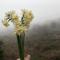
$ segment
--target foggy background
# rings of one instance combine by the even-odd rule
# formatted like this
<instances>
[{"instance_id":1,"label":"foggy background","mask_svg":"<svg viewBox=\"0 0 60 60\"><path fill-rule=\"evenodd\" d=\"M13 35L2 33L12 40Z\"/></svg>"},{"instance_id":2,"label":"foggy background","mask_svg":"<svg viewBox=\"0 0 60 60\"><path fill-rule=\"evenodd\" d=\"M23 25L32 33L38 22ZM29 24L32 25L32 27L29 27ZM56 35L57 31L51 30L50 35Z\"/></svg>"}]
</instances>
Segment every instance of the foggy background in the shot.
<instances>
[{"instance_id":1,"label":"foggy background","mask_svg":"<svg viewBox=\"0 0 60 60\"><path fill-rule=\"evenodd\" d=\"M19 57L18 54L18 50L16 37L13 31L13 24L11 23L10 27L7 28L7 29L3 26L1 21L3 20L5 12L12 10L16 10L17 14L20 14L21 11L19 10L23 9L27 9L32 10L34 17L33 21L32 21L28 30L28 32L26 32L25 41L25 48L28 48L30 52L31 56L31 60L60 60L60 0L0 0L0 49L3 49L4 60L15 60Z\"/></svg>"},{"instance_id":2,"label":"foggy background","mask_svg":"<svg viewBox=\"0 0 60 60\"><path fill-rule=\"evenodd\" d=\"M49 21L54 20L55 22L55 19L59 19L60 17L60 0L12 0L14 1L10 0L0 0L0 29L1 27L0 31L5 33L7 31L4 31L4 29L1 23L2 18L3 19L5 12L12 10L16 10L17 14L21 15L20 14L21 11L19 10L23 9L27 9L32 10L33 14L34 14L34 18L32 22L32 24L39 24L40 25L44 23L45 22L49 22L47 21L51 22ZM13 31L12 27L13 29L12 25L12 23L9 28L8 29L8 30L12 29Z\"/></svg>"}]
</instances>

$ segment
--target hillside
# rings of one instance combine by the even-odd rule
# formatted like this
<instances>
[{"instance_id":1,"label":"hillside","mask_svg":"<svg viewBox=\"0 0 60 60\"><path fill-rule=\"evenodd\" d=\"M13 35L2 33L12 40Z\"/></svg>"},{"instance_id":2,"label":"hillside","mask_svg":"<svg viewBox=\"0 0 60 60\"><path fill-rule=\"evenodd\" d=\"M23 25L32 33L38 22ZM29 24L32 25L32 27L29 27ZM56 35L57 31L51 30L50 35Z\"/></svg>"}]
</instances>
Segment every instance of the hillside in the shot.
<instances>
[{"instance_id":1,"label":"hillside","mask_svg":"<svg viewBox=\"0 0 60 60\"><path fill-rule=\"evenodd\" d=\"M38 25L34 25L31 29L30 28L26 34L25 39L25 48L28 48L30 51L31 57L32 55L31 60L60 60L60 47L59 49L60 45L60 22L58 21L56 22L54 21L49 24L45 24L41 26L37 24ZM5 60L7 60L9 57L9 60L16 60L17 57L18 59L18 51L16 37L14 34L10 34L8 35L4 35L0 36L0 40L4 41L4 47L3 45L4 49L4 54Z\"/></svg>"}]
</instances>

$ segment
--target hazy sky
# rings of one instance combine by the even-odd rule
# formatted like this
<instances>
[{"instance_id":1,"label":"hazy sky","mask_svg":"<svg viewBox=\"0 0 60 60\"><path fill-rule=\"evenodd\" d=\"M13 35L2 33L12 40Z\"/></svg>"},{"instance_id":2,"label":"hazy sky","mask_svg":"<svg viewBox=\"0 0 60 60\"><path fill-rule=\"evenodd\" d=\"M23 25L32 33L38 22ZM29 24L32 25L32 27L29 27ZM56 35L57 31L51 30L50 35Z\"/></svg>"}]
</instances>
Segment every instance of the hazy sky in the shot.
<instances>
[{"instance_id":1,"label":"hazy sky","mask_svg":"<svg viewBox=\"0 0 60 60\"><path fill-rule=\"evenodd\" d=\"M33 21L35 22L33 23L38 23L40 24L45 21L51 19L60 18L60 0L0 0L0 26L1 30L0 28L1 32L3 30L1 22L2 18L3 20L4 13L10 10L17 10L15 11L20 12L20 10L25 8L26 9L31 9L35 17ZM39 22L39 21L40 21L41 22Z\"/></svg>"}]
</instances>

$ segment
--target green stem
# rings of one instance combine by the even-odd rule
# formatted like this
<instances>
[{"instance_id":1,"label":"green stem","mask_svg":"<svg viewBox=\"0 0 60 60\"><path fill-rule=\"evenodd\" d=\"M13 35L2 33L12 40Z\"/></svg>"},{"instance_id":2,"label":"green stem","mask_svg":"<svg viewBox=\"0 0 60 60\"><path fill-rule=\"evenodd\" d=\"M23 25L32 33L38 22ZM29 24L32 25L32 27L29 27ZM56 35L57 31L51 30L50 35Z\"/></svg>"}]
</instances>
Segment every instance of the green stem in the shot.
<instances>
[{"instance_id":1,"label":"green stem","mask_svg":"<svg viewBox=\"0 0 60 60\"><path fill-rule=\"evenodd\" d=\"M19 51L19 56L21 60L24 60L24 40L25 34L23 33L20 35L16 34L17 38L18 47Z\"/></svg>"}]
</instances>

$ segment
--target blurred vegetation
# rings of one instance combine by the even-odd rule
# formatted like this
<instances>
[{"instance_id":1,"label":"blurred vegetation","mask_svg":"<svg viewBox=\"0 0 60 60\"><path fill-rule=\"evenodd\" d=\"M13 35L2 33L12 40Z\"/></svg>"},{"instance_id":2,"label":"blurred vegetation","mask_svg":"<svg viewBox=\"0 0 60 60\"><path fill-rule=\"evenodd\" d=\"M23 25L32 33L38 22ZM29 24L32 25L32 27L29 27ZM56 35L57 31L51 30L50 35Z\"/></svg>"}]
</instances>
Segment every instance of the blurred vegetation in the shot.
<instances>
[{"instance_id":1,"label":"blurred vegetation","mask_svg":"<svg viewBox=\"0 0 60 60\"><path fill-rule=\"evenodd\" d=\"M0 60L4 60L3 48L3 43L4 42L0 41Z\"/></svg>"},{"instance_id":2,"label":"blurred vegetation","mask_svg":"<svg viewBox=\"0 0 60 60\"><path fill-rule=\"evenodd\" d=\"M28 48L30 52L31 56L31 60L60 60L60 21L56 21L56 23L54 20L53 22L47 23L41 26L37 24L32 26L32 28L28 30L27 34L26 32L25 43L25 48ZM4 60L15 60L19 57L18 53L18 49L17 45L16 36L12 34L8 35L7 35L0 37L0 40L1 38L3 42L4 40L4 45L3 43L4 47L3 45L4 49Z\"/></svg>"}]
</instances>

